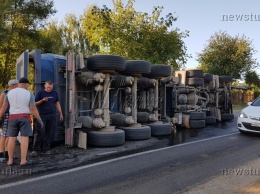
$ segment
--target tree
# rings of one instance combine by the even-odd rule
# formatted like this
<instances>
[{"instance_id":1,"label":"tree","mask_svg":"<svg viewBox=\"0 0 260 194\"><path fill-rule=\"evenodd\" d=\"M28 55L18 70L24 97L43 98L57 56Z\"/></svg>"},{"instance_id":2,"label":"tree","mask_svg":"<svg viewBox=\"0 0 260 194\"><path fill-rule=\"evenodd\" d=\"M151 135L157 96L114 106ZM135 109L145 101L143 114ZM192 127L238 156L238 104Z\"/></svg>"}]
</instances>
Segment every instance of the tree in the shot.
<instances>
[{"instance_id":1,"label":"tree","mask_svg":"<svg viewBox=\"0 0 260 194\"><path fill-rule=\"evenodd\" d=\"M0 39L0 78L0 84L4 87L6 86L9 79L15 77L15 65L16 59L23 51L28 49L31 50L36 47L39 36L38 29L42 28L46 19L52 14L56 12L53 8L53 1L47 0L0 0L0 6L1 4L0 13L0 37L5 37Z\"/></svg>"},{"instance_id":2,"label":"tree","mask_svg":"<svg viewBox=\"0 0 260 194\"><path fill-rule=\"evenodd\" d=\"M68 52L66 51L73 50L77 53L81 53L85 56L92 54L93 50L95 52L97 48L94 44L92 47L89 45L89 41L86 39L86 35L82 27L82 20L81 15L78 19L74 14L70 14L66 15L65 19L61 26L62 34L63 46L64 50L64 54Z\"/></svg>"},{"instance_id":3,"label":"tree","mask_svg":"<svg viewBox=\"0 0 260 194\"><path fill-rule=\"evenodd\" d=\"M198 60L200 64L199 68L209 73L220 75L231 75L235 79L240 79L244 77L246 73L252 70L260 64L252 57L256 52L250 40L244 36L240 37L238 36L232 37L225 32L220 31L220 32L214 34L208 41L208 45L204 48L202 52L198 54Z\"/></svg>"},{"instance_id":4,"label":"tree","mask_svg":"<svg viewBox=\"0 0 260 194\"><path fill-rule=\"evenodd\" d=\"M246 84L250 85L254 85L258 87L259 89L260 87L260 82L259 75L254 71L250 71L248 72L247 72L245 76L245 80Z\"/></svg>"},{"instance_id":5,"label":"tree","mask_svg":"<svg viewBox=\"0 0 260 194\"><path fill-rule=\"evenodd\" d=\"M54 20L53 20L46 24L45 28L40 29L39 32L40 37L38 41L37 42L37 48L41 49L41 52L44 53L50 53L63 54L63 49L62 34L62 30L58 24L58 22Z\"/></svg>"},{"instance_id":6,"label":"tree","mask_svg":"<svg viewBox=\"0 0 260 194\"><path fill-rule=\"evenodd\" d=\"M136 60L146 60L152 63L172 65L175 70L183 67L189 56L186 52L186 47L182 39L188 36L188 32L180 32L179 29L172 30L170 29L177 19L170 13L164 18L160 16L163 9L163 7L154 7L151 17L146 13L138 12L133 8L134 0L129 0L124 7L122 0L113 0L114 9L112 10L105 6L101 8L93 5L85 11L83 19L83 28L90 43L90 45L98 45L100 49L100 53L121 55L127 59Z\"/></svg>"},{"instance_id":7,"label":"tree","mask_svg":"<svg viewBox=\"0 0 260 194\"><path fill-rule=\"evenodd\" d=\"M50 53L54 53L62 55L66 55L66 54L69 50L73 50L76 54L80 53L84 55L85 56L92 55L93 52L97 52L98 47L94 46L90 46L90 45L82 28L81 15L78 19L74 14L67 14L64 19L60 24L56 21L51 21L47 24L45 28L40 30L41 37L40 40L39 44L42 52L44 53L48 52Z\"/></svg>"}]
</instances>

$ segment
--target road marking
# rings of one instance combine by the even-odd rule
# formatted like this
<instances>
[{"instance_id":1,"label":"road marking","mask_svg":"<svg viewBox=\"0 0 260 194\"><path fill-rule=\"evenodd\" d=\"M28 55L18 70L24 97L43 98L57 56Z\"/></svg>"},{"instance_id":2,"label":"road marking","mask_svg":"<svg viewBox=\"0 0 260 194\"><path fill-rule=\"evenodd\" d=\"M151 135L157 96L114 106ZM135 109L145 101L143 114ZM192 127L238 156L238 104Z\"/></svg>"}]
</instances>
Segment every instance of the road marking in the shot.
<instances>
[{"instance_id":1,"label":"road marking","mask_svg":"<svg viewBox=\"0 0 260 194\"><path fill-rule=\"evenodd\" d=\"M134 154L117 158L112 159L96 163L83 166L74 168L72 169L64 170L64 171L51 174L38 177L12 183L7 184L3 185L0 185L0 189L2 189L16 186L28 183L53 177L60 175L66 174L72 172L89 168L100 165L105 164L116 161L126 159L133 157L142 155L163 150L172 149L172 148L184 146L197 143L215 139L226 137L238 134L239 132L236 132L229 134L215 137L199 140L191 142L184 143L172 146L167 147L154 150L151 150Z\"/></svg>"}]
</instances>

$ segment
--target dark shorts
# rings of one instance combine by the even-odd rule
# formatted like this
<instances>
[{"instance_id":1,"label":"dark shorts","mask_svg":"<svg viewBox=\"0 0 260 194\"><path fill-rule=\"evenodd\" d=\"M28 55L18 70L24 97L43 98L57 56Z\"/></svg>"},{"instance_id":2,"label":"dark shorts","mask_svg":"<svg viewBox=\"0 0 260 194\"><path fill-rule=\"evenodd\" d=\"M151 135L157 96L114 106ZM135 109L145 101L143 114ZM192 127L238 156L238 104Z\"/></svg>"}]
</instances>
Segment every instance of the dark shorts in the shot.
<instances>
[{"instance_id":1,"label":"dark shorts","mask_svg":"<svg viewBox=\"0 0 260 194\"><path fill-rule=\"evenodd\" d=\"M8 136L7 135L8 123L9 113L5 113L3 119L4 117L4 121L2 125L2 131L0 135L4 137Z\"/></svg>"},{"instance_id":2,"label":"dark shorts","mask_svg":"<svg viewBox=\"0 0 260 194\"><path fill-rule=\"evenodd\" d=\"M32 136L33 134L31 123L28 119L22 118L16 118L12 119L9 119L8 129L7 134L7 136L12 137L17 137L19 132L21 136Z\"/></svg>"}]
</instances>

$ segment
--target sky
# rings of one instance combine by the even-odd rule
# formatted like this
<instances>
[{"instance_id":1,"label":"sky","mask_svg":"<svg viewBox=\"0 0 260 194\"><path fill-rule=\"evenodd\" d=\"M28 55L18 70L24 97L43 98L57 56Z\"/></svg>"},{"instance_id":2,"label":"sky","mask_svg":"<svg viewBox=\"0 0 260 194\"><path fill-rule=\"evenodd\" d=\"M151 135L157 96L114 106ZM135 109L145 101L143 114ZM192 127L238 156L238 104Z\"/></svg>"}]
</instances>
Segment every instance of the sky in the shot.
<instances>
[{"instance_id":1,"label":"sky","mask_svg":"<svg viewBox=\"0 0 260 194\"><path fill-rule=\"evenodd\" d=\"M260 1L258 0L159 0L135 0L134 6L135 10L143 12L151 13L154 6L164 6L161 16L164 17L169 13L173 13L173 15L179 19L173 24L172 29L178 28L182 31L189 30L189 37L183 39L187 48L187 53L192 56L185 65L188 68L194 68L199 65L197 60L197 53L201 53L208 43L211 36L220 31L226 32L233 37L238 35L242 38L242 34L249 39L257 52L254 56L260 63ZM73 13L79 16L83 14L85 9L94 3L100 7L105 5L109 8L113 8L113 0L54 0L54 6L58 12L52 17L61 22L66 14ZM123 2L127 2L127 0L123 0Z\"/></svg>"}]
</instances>

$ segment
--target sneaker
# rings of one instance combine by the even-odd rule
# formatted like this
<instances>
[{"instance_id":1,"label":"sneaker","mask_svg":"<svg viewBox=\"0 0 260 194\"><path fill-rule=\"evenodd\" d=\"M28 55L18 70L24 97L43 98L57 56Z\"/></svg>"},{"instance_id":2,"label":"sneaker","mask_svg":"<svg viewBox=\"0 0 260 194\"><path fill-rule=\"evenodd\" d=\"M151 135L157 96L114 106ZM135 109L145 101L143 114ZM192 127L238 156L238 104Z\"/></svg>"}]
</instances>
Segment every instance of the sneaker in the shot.
<instances>
[{"instance_id":1,"label":"sneaker","mask_svg":"<svg viewBox=\"0 0 260 194\"><path fill-rule=\"evenodd\" d=\"M30 157L35 157L39 154L35 151L33 151L30 155Z\"/></svg>"},{"instance_id":2,"label":"sneaker","mask_svg":"<svg viewBox=\"0 0 260 194\"><path fill-rule=\"evenodd\" d=\"M22 164L20 164L20 167L24 167L30 165L34 164L33 163L33 161L29 160L27 160L26 163Z\"/></svg>"}]
</instances>

